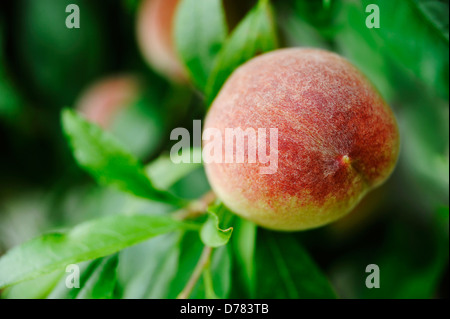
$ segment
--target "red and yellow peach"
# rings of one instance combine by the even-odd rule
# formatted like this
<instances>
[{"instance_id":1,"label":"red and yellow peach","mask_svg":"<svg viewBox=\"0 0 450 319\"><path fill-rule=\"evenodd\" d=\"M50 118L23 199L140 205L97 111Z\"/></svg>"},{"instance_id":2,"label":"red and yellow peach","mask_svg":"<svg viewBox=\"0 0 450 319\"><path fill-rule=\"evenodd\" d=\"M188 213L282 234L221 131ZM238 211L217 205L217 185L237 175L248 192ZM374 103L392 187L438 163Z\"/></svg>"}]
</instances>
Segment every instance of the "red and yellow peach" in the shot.
<instances>
[{"instance_id":1,"label":"red and yellow peach","mask_svg":"<svg viewBox=\"0 0 450 319\"><path fill-rule=\"evenodd\" d=\"M232 74L213 103L206 119L205 129L212 128L220 130L223 137L226 128L256 129L263 128L278 128L278 170L273 174L261 174L259 169L267 164L259 163L205 163L208 178L213 189L228 207L239 215L267 228L288 231L309 229L330 223L351 211L367 192L383 183L393 171L399 153L399 134L394 114L380 95L364 75L345 59L336 54L322 50L292 48L279 50L264 54L251 60L240 67Z\"/></svg>"},{"instance_id":2,"label":"red and yellow peach","mask_svg":"<svg viewBox=\"0 0 450 319\"><path fill-rule=\"evenodd\" d=\"M140 91L141 91L139 81L137 78L131 75L119 75L100 80L87 88L80 96L80 97L76 103L76 109L83 113L86 118L104 128L110 128L112 124L119 112L131 106L139 97Z\"/></svg>"},{"instance_id":3,"label":"red and yellow peach","mask_svg":"<svg viewBox=\"0 0 450 319\"><path fill-rule=\"evenodd\" d=\"M183 82L186 78L186 73L182 64L176 53L174 40L173 38L174 18L179 0L144 0L139 9L137 20L137 38L139 46L144 57L151 67L160 74L176 82Z\"/></svg>"}]
</instances>

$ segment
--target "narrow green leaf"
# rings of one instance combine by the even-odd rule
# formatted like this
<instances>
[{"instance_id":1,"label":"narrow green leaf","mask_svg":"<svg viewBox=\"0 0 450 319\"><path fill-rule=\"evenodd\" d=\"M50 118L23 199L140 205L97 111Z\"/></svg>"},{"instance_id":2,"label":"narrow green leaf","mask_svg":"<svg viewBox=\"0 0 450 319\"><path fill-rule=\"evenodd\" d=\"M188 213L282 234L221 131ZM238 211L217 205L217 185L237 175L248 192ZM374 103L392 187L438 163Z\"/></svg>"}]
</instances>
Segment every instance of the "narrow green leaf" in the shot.
<instances>
[{"instance_id":1,"label":"narrow green leaf","mask_svg":"<svg viewBox=\"0 0 450 319\"><path fill-rule=\"evenodd\" d=\"M257 245L255 259L255 265L256 269L253 294L255 298L277 298L298 299L335 298L336 296L326 277L322 273L312 260L308 254L296 239L290 234L278 233L260 230L258 232Z\"/></svg>"},{"instance_id":2,"label":"narrow green leaf","mask_svg":"<svg viewBox=\"0 0 450 319\"><path fill-rule=\"evenodd\" d=\"M265 0L260 0L256 7L252 9L231 35L220 52L218 56L208 81L205 91L208 106L209 106L230 74L240 65L250 59L257 54L272 50L277 47L277 39L273 14L269 1Z\"/></svg>"},{"instance_id":3,"label":"narrow green leaf","mask_svg":"<svg viewBox=\"0 0 450 319\"><path fill-rule=\"evenodd\" d=\"M208 208L208 217L207 221L203 225L200 234L201 239L205 245L212 247L219 247L227 244L231 236L233 229L234 228L230 227L223 229L219 226L220 220L224 224L228 224L233 215L222 203L215 205Z\"/></svg>"},{"instance_id":4,"label":"narrow green leaf","mask_svg":"<svg viewBox=\"0 0 450 319\"><path fill-rule=\"evenodd\" d=\"M231 285L231 251L230 246L223 246L214 250L212 256L210 264L204 269L203 275L196 288L191 295L192 298L221 299L228 298Z\"/></svg>"},{"instance_id":5,"label":"narrow green leaf","mask_svg":"<svg viewBox=\"0 0 450 319\"><path fill-rule=\"evenodd\" d=\"M167 298L171 299L176 298L183 289L189 280L190 276L191 276L202 253L204 246L199 237L197 232L186 232L183 237L180 243L180 252L178 260L178 268L175 276L170 285Z\"/></svg>"},{"instance_id":6,"label":"narrow green leaf","mask_svg":"<svg viewBox=\"0 0 450 319\"><path fill-rule=\"evenodd\" d=\"M175 24L175 44L178 52L189 72L191 77L196 85L203 90L206 85L207 80L210 73L215 59L226 37L226 24L221 0L183 0L178 6Z\"/></svg>"},{"instance_id":7,"label":"narrow green leaf","mask_svg":"<svg viewBox=\"0 0 450 319\"><path fill-rule=\"evenodd\" d=\"M231 275L232 253L230 246L228 245L214 249L211 262L210 269L213 289L216 297L223 299L228 298L230 293L231 285Z\"/></svg>"},{"instance_id":8,"label":"narrow green leaf","mask_svg":"<svg viewBox=\"0 0 450 319\"><path fill-rule=\"evenodd\" d=\"M47 298L54 290L64 273L63 271L59 270L53 272L36 278L32 280L22 282L4 289L0 295L0 299L40 299Z\"/></svg>"},{"instance_id":9,"label":"narrow green leaf","mask_svg":"<svg viewBox=\"0 0 450 319\"><path fill-rule=\"evenodd\" d=\"M194 158L199 157L201 158L201 148L192 148L189 153L182 154L183 157L186 157L186 162L182 161L183 162L177 164L172 161L169 156L165 155L159 157L151 163L145 167L146 173L158 188L166 190L176 182L195 170L201 167L201 163L196 163L190 162L191 158L191 153Z\"/></svg>"},{"instance_id":10,"label":"narrow green leaf","mask_svg":"<svg viewBox=\"0 0 450 319\"><path fill-rule=\"evenodd\" d=\"M254 281L255 254L256 244L257 226L251 222L241 218L235 218L235 226L233 230L232 244L235 258L237 273L237 282L233 284L238 287L235 288L242 290L248 299L251 295L252 285Z\"/></svg>"},{"instance_id":11,"label":"narrow green leaf","mask_svg":"<svg viewBox=\"0 0 450 319\"><path fill-rule=\"evenodd\" d=\"M403 106L399 123L402 134L408 137L403 139L402 145L401 160L405 168L409 173L410 181L415 181L407 184L411 191L418 191L414 198L430 209L447 202L448 204L449 196L449 159L448 155L449 147L449 115L448 102L440 99L436 99L434 95L430 95L426 89L422 86L411 85L406 87L398 94L402 99ZM404 98L403 97L407 92L408 96Z\"/></svg>"},{"instance_id":12,"label":"narrow green leaf","mask_svg":"<svg viewBox=\"0 0 450 319\"><path fill-rule=\"evenodd\" d=\"M108 129L117 139L121 145L125 145L128 151L140 159L144 159L155 154L166 134L166 128L167 122L164 115L162 114L165 110L161 106L162 103L156 93L151 91L158 90L156 87L149 90L146 85L146 92L141 96L119 111L114 117Z\"/></svg>"},{"instance_id":13,"label":"narrow green leaf","mask_svg":"<svg viewBox=\"0 0 450 319\"><path fill-rule=\"evenodd\" d=\"M118 254L113 254L115 255L99 258L91 261L83 262L76 265L79 267L80 275L79 279L80 283L80 288L72 287L67 287L66 281L69 275L73 274L69 272L64 272L56 286L47 297L47 299L108 299L113 298L113 295L116 284L116 270L118 262ZM28 282L29 281L13 286L13 288ZM42 278L41 276L36 279Z\"/></svg>"},{"instance_id":14,"label":"narrow green leaf","mask_svg":"<svg viewBox=\"0 0 450 319\"><path fill-rule=\"evenodd\" d=\"M76 295L76 299L110 299L112 298L117 279L116 272L117 267L118 263L118 255L114 254L113 256L102 258L102 259L95 269L85 281L80 283L83 285Z\"/></svg>"},{"instance_id":15,"label":"narrow green leaf","mask_svg":"<svg viewBox=\"0 0 450 319\"><path fill-rule=\"evenodd\" d=\"M215 294L213 282L211 274L211 271L209 267L207 267L203 272L203 278L205 293L205 298L208 299L218 299L218 296Z\"/></svg>"},{"instance_id":16,"label":"narrow green leaf","mask_svg":"<svg viewBox=\"0 0 450 319\"><path fill-rule=\"evenodd\" d=\"M167 298L168 289L178 269L178 259L180 252L179 242L181 237L179 233L171 233L157 237L121 251L118 272L119 282L123 292L122 298L129 299L154 299Z\"/></svg>"},{"instance_id":17,"label":"narrow green leaf","mask_svg":"<svg viewBox=\"0 0 450 319\"><path fill-rule=\"evenodd\" d=\"M77 295L84 283L88 280L90 275L94 272L96 268L101 262L104 258L98 258L98 259L77 263L78 268L79 272L78 272L80 283L80 288L72 287L68 287L66 281L67 280L71 281L75 280L75 279L72 267L66 273L66 269L61 269L56 272L60 272L59 280L48 295L47 294L46 299L75 299ZM13 288L39 279L49 275L43 275L45 276L40 276L35 279L22 282L11 287Z\"/></svg>"},{"instance_id":18,"label":"narrow green leaf","mask_svg":"<svg viewBox=\"0 0 450 319\"><path fill-rule=\"evenodd\" d=\"M62 112L62 118L64 130L72 147L74 156L81 167L82 167L88 172L102 185L112 185L122 190L143 198L169 203L180 207L187 203L183 200L176 198L168 192L162 191L155 188L146 174L142 165L136 158L125 150L109 133L104 131L96 125L88 122L72 110L67 109Z\"/></svg>"},{"instance_id":19,"label":"narrow green leaf","mask_svg":"<svg viewBox=\"0 0 450 319\"><path fill-rule=\"evenodd\" d=\"M203 250L204 245L196 232L186 232L180 244L180 252L178 264L178 270L174 279L172 280L168 294L168 298L176 298L183 289L191 276ZM231 277L231 261L232 259L230 245L226 245L213 250L210 267L209 268L211 273L212 285L215 295L220 298L225 298L229 297ZM204 282L204 277L200 279L189 297L194 299L201 298L206 298L206 294Z\"/></svg>"},{"instance_id":20,"label":"narrow green leaf","mask_svg":"<svg viewBox=\"0 0 450 319\"><path fill-rule=\"evenodd\" d=\"M67 233L49 233L20 245L7 252L0 260L0 288L42 275L65 267L70 264L101 257L114 253L124 248L162 234L184 228L193 228L192 224L176 221L168 216L142 215L134 215L128 216L118 215L87 222L79 225Z\"/></svg>"}]
</instances>

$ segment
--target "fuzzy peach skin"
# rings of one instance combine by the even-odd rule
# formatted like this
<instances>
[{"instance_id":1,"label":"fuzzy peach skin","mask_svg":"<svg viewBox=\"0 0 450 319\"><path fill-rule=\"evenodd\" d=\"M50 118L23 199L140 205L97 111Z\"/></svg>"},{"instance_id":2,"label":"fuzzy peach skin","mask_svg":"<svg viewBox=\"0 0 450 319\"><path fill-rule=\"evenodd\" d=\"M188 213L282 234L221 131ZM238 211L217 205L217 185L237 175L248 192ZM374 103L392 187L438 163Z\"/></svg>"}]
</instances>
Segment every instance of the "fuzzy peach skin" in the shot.
<instances>
[{"instance_id":1,"label":"fuzzy peach skin","mask_svg":"<svg viewBox=\"0 0 450 319\"><path fill-rule=\"evenodd\" d=\"M102 79L88 87L80 96L77 102L75 108L85 115L87 119L97 124L106 129L111 126L117 114L122 110L131 105L137 98L141 89L139 81L137 78L131 75L118 75Z\"/></svg>"},{"instance_id":2,"label":"fuzzy peach skin","mask_svg":"<svg viewBox=\"0 0 450 319\"><path fill-rule=\"evenodd\" d=\"M398 157L399 147L399 133L393 112L368 80L348 61L336 54L322 50L291 48L278 50L254 58L237 69L230 77L213 103L207 116L204 129L215 128L220 129L225 146L225 128L258 129L278 128L278 170L273 174L261 174L259 168L269 164L255 163L205 163L206 172L212 188L228 207L239 215L264 227L276 230L292 231L310 229L332 222L351 211L367 192L383 183L393 171ZM266 143L269 148L269 138Z\"/></svg>"},{"instance_id":3,"label":"fuzzy peach skin","mask_svg":"<svg viewBox=\"0 0 450 319\"><path fill-rule=\"evenodd\" d=\"M173 36L174 19L176 10L179 0L144 0L139 8L137 22L137 38L139 46L143 55L149 64L160 74L167 77L172 80L178 82L182 82L187 78L182 64L176 54Z\"/></svg>"}]
</instances>

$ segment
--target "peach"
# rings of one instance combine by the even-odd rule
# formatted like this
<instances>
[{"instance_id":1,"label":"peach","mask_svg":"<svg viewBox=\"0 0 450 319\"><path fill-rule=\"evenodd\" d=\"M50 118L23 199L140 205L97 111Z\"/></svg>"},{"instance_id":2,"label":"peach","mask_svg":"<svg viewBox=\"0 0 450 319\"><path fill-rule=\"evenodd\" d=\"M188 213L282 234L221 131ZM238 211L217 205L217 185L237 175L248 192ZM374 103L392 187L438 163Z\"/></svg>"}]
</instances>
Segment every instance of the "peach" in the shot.
<instances>
[{"instance_id":1,"label":"peach","mask_svg":"<svg viewBox=\"0 0 450 319\"><path fill-rule=\"evenodd\" d=\"M91 85L86 91L82 93L76 104L76 109L83 113L87 119L105 128L110 128L114 120L119 112L128 107L139 97L140 87L139 80L133 76L129 75L120 75L116 76L110 77L101 80Z\"/></svg>"},{"instance_id":2,"label":"peach","mask_svg":"<svg viewBox=\"0 0 450 319\"><path fill-rule=\"evenodd\" d=\"M260 161L239 163L213 162L205 164L208 179L217 196L235 213L264 227L276 230L293 231L318 227L334 221L351 211L368 191L382 184L393 171L398 157L399 147L399 134L394 114L370 82L348 61L336 54L322 50L290 48L273 51L252 59L237 69L229 78L214 101L206 118L205 129L211 128L218 129L224 139L226 128L254 129L263 128L278 128L278 170L272 174L261 174L260 168L267 165ZM231 150L236 154L236 146Z\"/></svg>"},{"instance_id":3,"label":"peach","mask_svg":"<svg viewBox=\"0 0 450 319\"><path fill-rule=\"evenodd\" d=\"M186 73L182 64L176 53L173 36L174 20L176 10L179 0L144 0L140 6L137 21L137 38L139 46L144 57L149 64L156 71L162 75L167 77L172 80L178 82L183 82L186 78Z\"/></svg>"}]
</instances>

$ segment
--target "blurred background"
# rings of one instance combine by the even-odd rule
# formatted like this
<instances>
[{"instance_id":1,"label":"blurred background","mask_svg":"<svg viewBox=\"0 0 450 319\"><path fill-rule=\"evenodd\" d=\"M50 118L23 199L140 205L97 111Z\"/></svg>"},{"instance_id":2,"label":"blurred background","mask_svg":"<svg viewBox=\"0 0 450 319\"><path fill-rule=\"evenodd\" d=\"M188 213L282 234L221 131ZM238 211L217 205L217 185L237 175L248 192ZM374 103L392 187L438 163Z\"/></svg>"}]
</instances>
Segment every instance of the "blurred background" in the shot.
<instances>
[{"instance_id":1,"label":"blurred background","mask_svg":"<svg viewBox=\"0 0 450 319\"><path fill-rule=\"evenodd\" d=\"M173 17L178 1L140 0L16 0L0 2L0 256L9 249L48 230L65 228L96 217L132 211L165 210L156 204L136 201L117 191L99 186L76 165L61 129L60 112L65 106L76 109L114 135L146 164L171 150L170 131L176 127L191 128L193 119L203 119L206 108L202 94L186 74L171 41ZM295 234L327 276L340 298L427 298L448 297L449 99L449 64L448 1L424 0L373 1L331 0L326 1L281 0L272 1L280 47L318 47L337 52L353 62L374 84L393 109L399 122L401 135L401 153L397 169L387 183L367 196L354 212L336 223L319 229ZM135 260L142 261L150 246L161 253L172 240L162 237L126 250L119 264L118 297L137 298L168 297L152 290L146 281L136 277ZM210 190L203 169L199 167L173 185L170 191L187 198L196 198ZM41 298L50 296L56 281L40 283L16 286L0 294L3 298ZM232 32L257 1L224 0L228 33ZM382 270L383 289L366 289L364 268L371 263L377 263ZM374 1L380 5L380 29L367 29L365 8ZM65 9L72 2L80 8L80 28L67 29L65 22L69 14ZM241 297L240 290L232 286L224 296Z\"/></svg>"}]
</instances>

